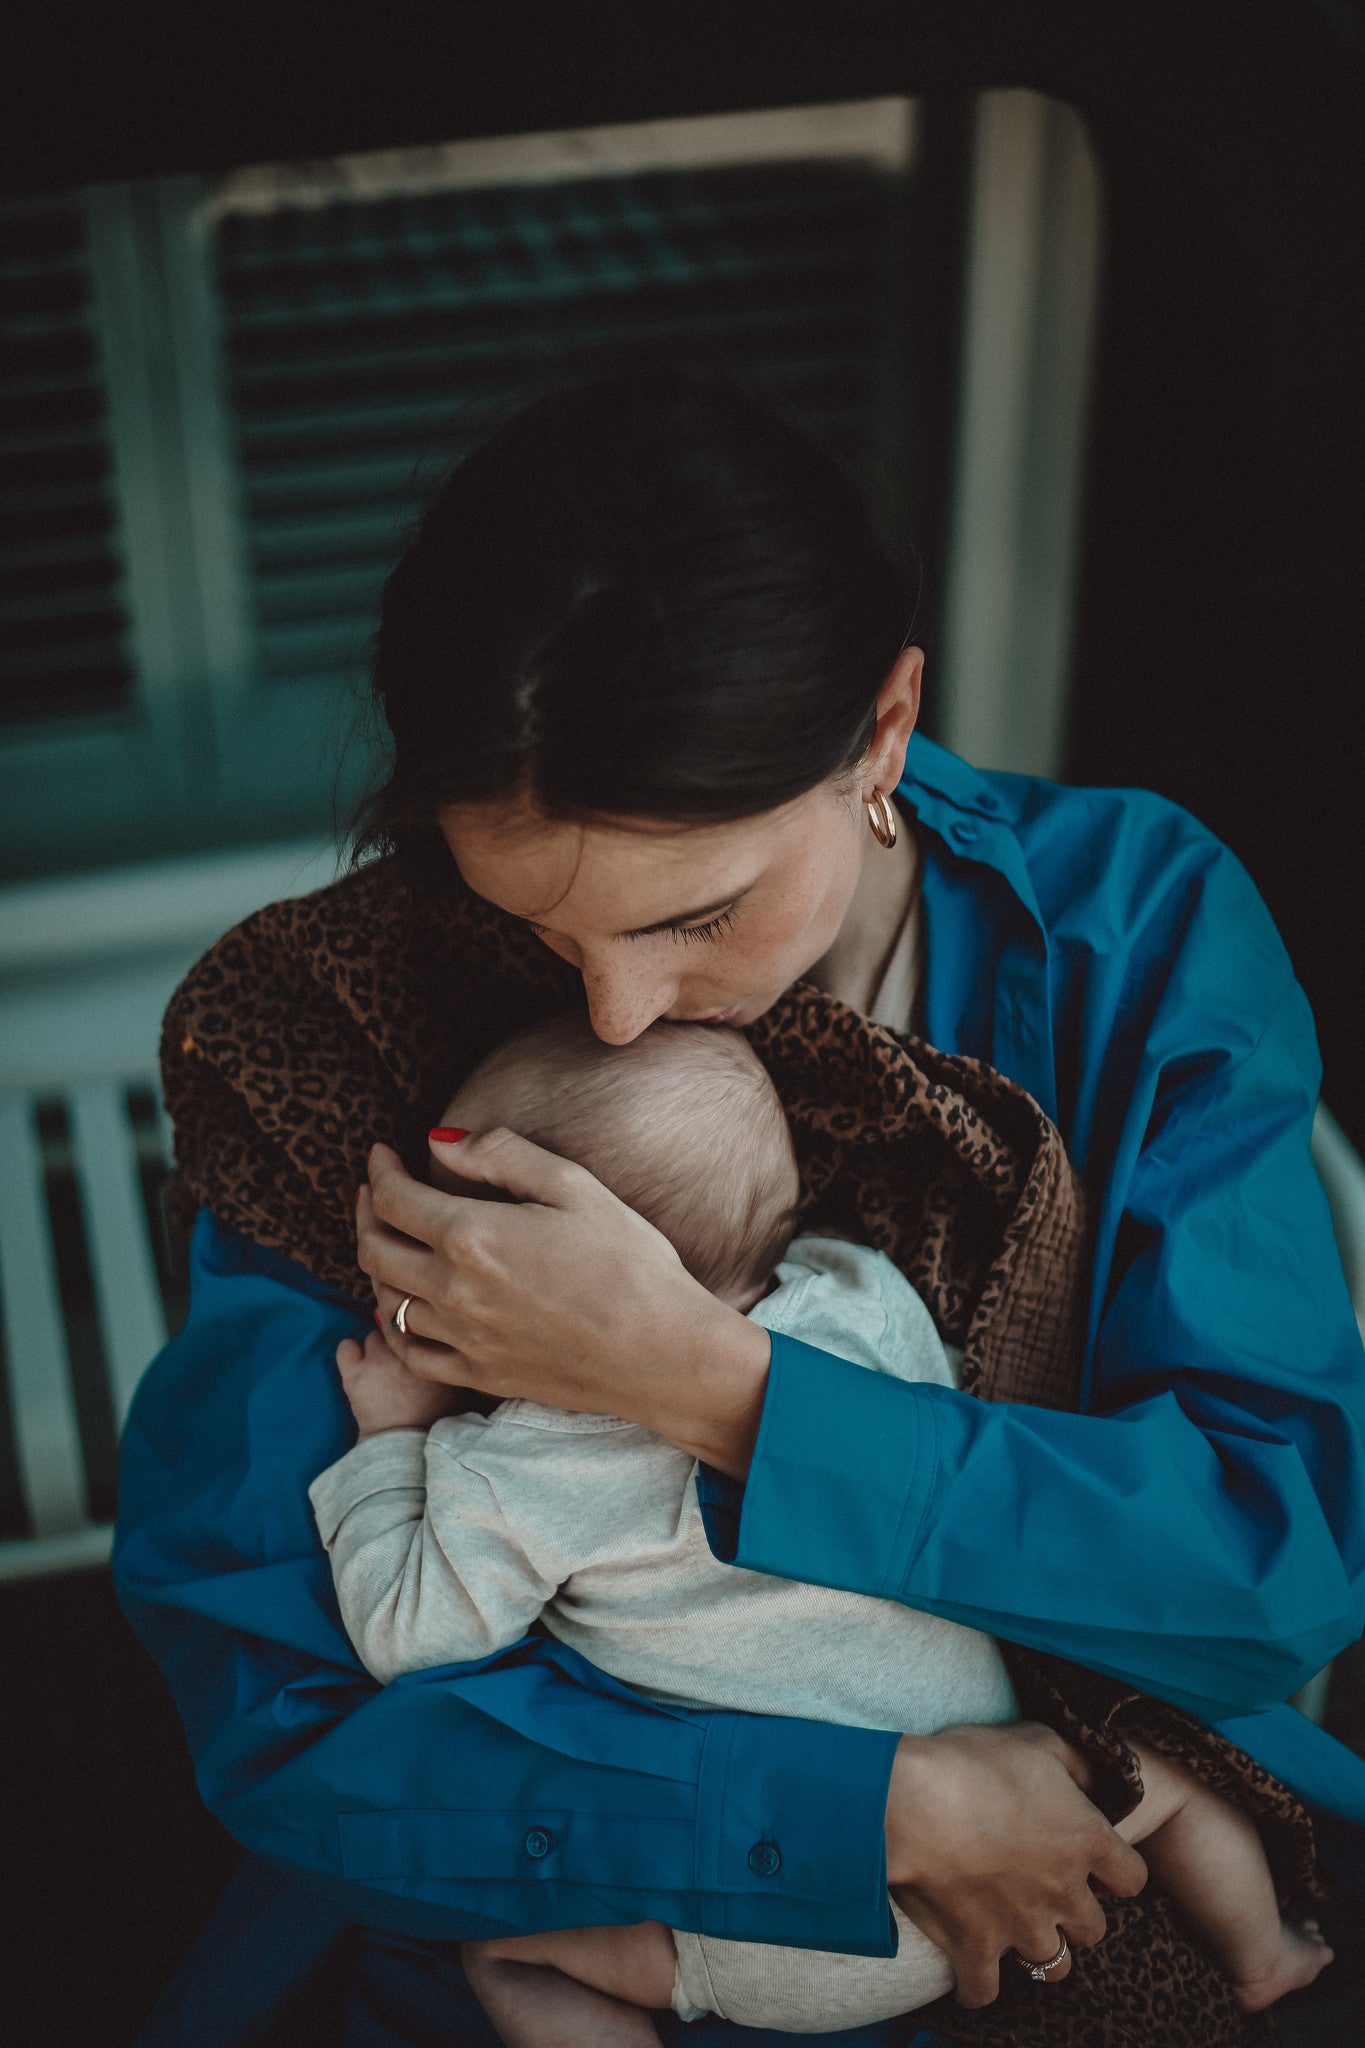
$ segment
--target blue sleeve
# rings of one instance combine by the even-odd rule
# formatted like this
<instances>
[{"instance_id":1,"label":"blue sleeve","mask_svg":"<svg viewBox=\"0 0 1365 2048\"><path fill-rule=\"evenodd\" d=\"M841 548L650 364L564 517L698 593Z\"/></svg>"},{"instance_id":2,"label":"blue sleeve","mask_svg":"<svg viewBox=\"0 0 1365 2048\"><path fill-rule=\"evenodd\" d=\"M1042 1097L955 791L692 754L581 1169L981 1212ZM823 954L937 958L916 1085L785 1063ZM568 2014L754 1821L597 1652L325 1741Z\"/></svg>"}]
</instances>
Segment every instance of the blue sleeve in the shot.
<instances>
[{"instance_id":1,"label":"blue sleeve","mask_svg":"<svg viewBox=\"0 0 1365 2048\"><path fill-rule=\"evenodd\" d=\"M712 1478L705 1505L713 1548L745 1566L899 1600L1114 1675L1214 1721L1281 1701L1360 1633L1365 1614L1365 1359L1308 1141L1319 1078L1315 1038L1306 1002L1289 977L1240 1040L1220 1022L1200 1045L1200 990L1169 988L1180 1014L1154 1020L1141 1084L1130 1103L1131 1156L1114 1167L1122 1186L1098 1272L1086 1412L1075 1415L979 1401L940 1387L905 1385L776 1335L768 1394L745 1492ZM1221 965L1215 952L1198 971L1207 986Z\"/></svg>"},{"instance_id":2,"label":"blue sleeve","mask_svg":"<svg viewBox=\"0 0 1365 2048\"><path fill-rule=\"evenodd\" d=\"M414 1674L380 1690L362 1669L344 1633L307 1498L307 1483L346 1449L354 1432L331 1360L338 1340L364 1329L364 1311L202 1215L193 1238L191 1319L148 1371L125 1430L115 1576L123 1610L167 1678L185 1726L203 1799L240 1842L265 1855L366 1888L384 1924L451 1938L648 1918L729 1937L890 1953L882 1827L895 1737L815 1723L657 1708L539 1632L496 1658Z\"/></svg>"}]
</instances>

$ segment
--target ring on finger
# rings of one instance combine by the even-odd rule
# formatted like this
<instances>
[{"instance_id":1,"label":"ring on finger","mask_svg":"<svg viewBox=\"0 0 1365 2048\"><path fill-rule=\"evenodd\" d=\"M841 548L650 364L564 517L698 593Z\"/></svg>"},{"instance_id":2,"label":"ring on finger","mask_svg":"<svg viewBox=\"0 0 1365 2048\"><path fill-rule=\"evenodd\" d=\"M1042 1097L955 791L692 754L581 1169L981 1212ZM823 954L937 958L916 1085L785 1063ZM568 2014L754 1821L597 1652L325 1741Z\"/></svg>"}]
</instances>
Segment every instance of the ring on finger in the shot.
<instances>
[{"instance_id":1,"label":"ring on finger","mask_svg":"<svg viewBox=\"0 0 1365 2048\"><path fill-rule=\"evenodd\" d=\"M399 1303L390 1320L392 1326L400 1336L407 1337L407 1313L413 1299L412 1295L405 1295Z\"/></svg>"},{"instance_id":2,"label":"ring on finger","mask_svg":"<svg viewBox=\"0 0 1365 2048\"><path fill-rule=\"evenodd\" d=\"M1069 1959L1070 1953L1067 1937L1063 1935L1060 1946L1055 1955L1045 1961L1035 1961L1018 1955L1018 1961L1029 1977L1038 1982L1048 1982L1051 1973L1059 1969Z\"/></svg>"}]
</instances>

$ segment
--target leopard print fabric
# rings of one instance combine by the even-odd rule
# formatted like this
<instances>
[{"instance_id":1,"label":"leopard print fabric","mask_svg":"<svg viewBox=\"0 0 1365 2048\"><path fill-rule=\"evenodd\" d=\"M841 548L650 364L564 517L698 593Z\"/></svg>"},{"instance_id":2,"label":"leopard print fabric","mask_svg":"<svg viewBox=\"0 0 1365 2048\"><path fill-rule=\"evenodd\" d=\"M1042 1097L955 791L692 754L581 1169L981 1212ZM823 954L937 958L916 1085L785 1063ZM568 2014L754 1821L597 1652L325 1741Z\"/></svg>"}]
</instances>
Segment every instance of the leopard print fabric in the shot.
<instances>
[{"instance_id":1,"label":"leopard print fabric","mask_svg":"<svg viewBox=\"0 0 1365 2048\"><path fill-rule=\"evenodd\" d=\"M162 1089L177 1134L171 1212L185 1230L201 1205L256 1242L288 1255L318 1278L363 1302L370 1286L355 1262L354 1199L372 1142L392 1144L415 1171L426 1164L425 1132L461 1079L507 1035L582 1001L580 979L518 924L467 892L417 897L386 864L375 864L311 895L265 908L231 931L200 960L172 999L162 1031Z\"/></svg>"},{"instance_id":2,"label":"leopard print fabric","mask_svg":"<svg viewBox=\"0 0 1365 2048\"><path fill-rule=\"evenodd\" d=\"M989 2006L969 2011L944 1998L914 2014L913 2027L933 2027L955 2048L1272 2048L1278 2037L1269 2013L1248 2017L1238 2010L1228 1983L1184 1931L1168 1899L1149 1888L1136 1900L1104 1900L1108 1929L1099 1947L1074 1951L1072 1972L1059 1983L1038 1984L1007 1957L1001 1961L1000 1997Z\"/></svg>"},{"instance_id":3,"label":"leopard print fabric","mask_svg":"<svg viewBox=\"0 0 1365 2048\"><path fill-rule=\"evenodd\" d=\"M163 1087L177 1136L172 1211L186 1229L199 1207L362 1303L370 1290L355 1261L353 1202L372 1141L391 1143L414 1171L426 1165L425 1131L460 1080L512 1031L583 1002L580 978L517 923L452 881L444 893L411 890L390 863L379 862L312 895L266 908L225 936L192 970L167 1009L162 1046ZM800 983L748 1031L791 1120L801 1176L802 1229L841 1229L889 1253L926 1301L945 1340L964 1348L964 1387L981 1398L1076 1409L1087 1280L1084 1199L1055 1129L1025 1092L988 1068L878 1025L816 988ZM934 2023L966 2048L1215 2048L1272 2038L1236 2013L1219 1972L1184 1936L1159 1897L1116 1904L1109 1938L1060 1986L1040 1987L1007 1969L1001 2001L980 2014L947 2004ZM1038 1653L1005 1645L1024 1713L1052 1724L1091 1759L1098 1803L1116 1819L1141 1797L1140 1773L1122 1730L1138 1733L1256 1815L1287 1901L1306 1899L1313 1887L1312 1828L1297 1801L1253 1761L1183 1713Z\"/></svg>"},{"instance_id":4,"label":"leopard print fabric","mask_svg":"<svg viewBox=\"0 0 1365 2048\"><path fill-rule=\"evenodd\" d=\"M1084 1200L1055 1128L1021 1089L976 1060L944 1055L924 1042L870 1021L830 995L800 983L747 1033L777 1086L792 1127L802 1179L802 1229L840 1229L889 1254L927 1303L945 1341L964 1347L963 1386L969 1393L1071 1410L1077 1406L1086 1284Z\"/></svg>"}]
</instances>

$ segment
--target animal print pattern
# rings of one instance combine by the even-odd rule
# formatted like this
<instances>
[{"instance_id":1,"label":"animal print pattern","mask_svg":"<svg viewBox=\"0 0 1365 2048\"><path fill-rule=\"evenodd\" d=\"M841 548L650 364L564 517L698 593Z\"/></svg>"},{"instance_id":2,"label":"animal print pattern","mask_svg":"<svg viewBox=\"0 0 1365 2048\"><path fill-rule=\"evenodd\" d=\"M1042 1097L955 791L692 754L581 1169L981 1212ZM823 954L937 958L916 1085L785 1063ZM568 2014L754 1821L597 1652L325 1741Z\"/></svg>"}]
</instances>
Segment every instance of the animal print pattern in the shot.
<instances>
[{"instance_id":1,"label":"animal print pattern","mask_svg":"<svg viewBox=\"0 0 1365 2048\"><path fill-rule=\"evenodd\" d=\"M505 1036L583 1001L580 978L518 923L467 891L454 870L445 889L411 887L391 862L377 862L312 895L266 908L230 932L194 967L168 1007L162 1042L163 1087L177 1136L173 1212L186 1230L200 1205L255 1242L286 1254L321 1280L363 1303L370 1289L355 1260L353 1201L372 1141L391 1143L415 1172L426 1166L425 1131L459 1082ZM747 1034L773 1079L791 1122L801 1175L803 1229L840 1228L888 1252L926 1301L944 1338L965 1348L964 1386L977 1397L1076 1409L1087 1273L1084 1196L1055 1129L1023 1090L988 1068L879 1025L809 984L797 984ZM945 2004L935 2024L970 2048L1220 2048L1274 2038L1238 2014L1213 1963L1186 1939L1162 1898L1115 1903L1109 1936L1062 1985L1040 1986L1008 1969L1001 2001L980 2013ZM1314 1890L1311 1823L1291 1794L1241 1752L1178 1710L1031 1650L1004 1646L1024 1712L1055 1727L1092 1760L1097 1804L1116 1819L1141 1797L1141 1777L1125 1729L1179 1760L1258 1818L1285 1900L1303 1902Z\"/></svg>"},{"instance_id":2,"label":"animal print pattern","mask_svg":"<svg viewBox=\"0 0 1365 2048\"><path fill-rule=\"evenodd\" d=\"M1278 2037L1268 2012L1249 2018L1237 2009L1230 1986L1183 1929L1168 1899L1150 1888L1135 1900L1103 1899L1108 1927L1103 1943L1089 1950L1073 1950L1073 1968L1065 1980L1038 1984L1007 1957L1001 1960L1001 1996L987 2007L967 2011L947 1997L913 2015L916 2027L932 2026L956 2048L1271 2048Z\"/></svg>"},{"instance_id":3,"label":"animal print pattern","mask_svg":"<svg viewBox=\"0 0 1365 2048\"><path fill-rule=\"evenodd\" d=\"M841 1229L888 1253L925 1300L945 1341L964 1347L963 1387L982 1398L1003 1398L1070 1410L1077 1406L1087 1277L1084 1197L1055 1128L1025 1091L976 1060L942 1054L925 1042L871 1021L839 1000L807 984L798 984L747 1032L783 1100L795 1141L802 1182L802 1229Z\"/></svg>"}]
</instances>

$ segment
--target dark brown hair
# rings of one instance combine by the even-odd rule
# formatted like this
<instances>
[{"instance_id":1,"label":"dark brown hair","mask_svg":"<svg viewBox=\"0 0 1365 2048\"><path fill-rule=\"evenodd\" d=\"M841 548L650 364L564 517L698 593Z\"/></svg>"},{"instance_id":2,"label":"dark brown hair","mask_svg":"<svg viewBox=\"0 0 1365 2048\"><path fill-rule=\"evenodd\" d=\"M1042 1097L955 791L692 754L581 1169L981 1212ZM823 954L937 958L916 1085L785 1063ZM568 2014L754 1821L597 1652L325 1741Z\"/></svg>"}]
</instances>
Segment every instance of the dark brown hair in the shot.
<instances>
[{"instance_id":1,"label":"dark brown hair","mask_svg":"<svg viewBox=\"0 0 1365 2048\"><path fill-rule=\"evenodd\" d=\"M858 760L873 735L875 695L909 634L911 601L848 476L807 436L722 373L653 361L540 399L512 417L454 469L385 587L373 693L393 738L393 773L360 816L357 852L432 850L436 815L445 805L527 795L550 817L613 815L694 822L754 815L796 796Z\"/></svg>"}]
</instances>

